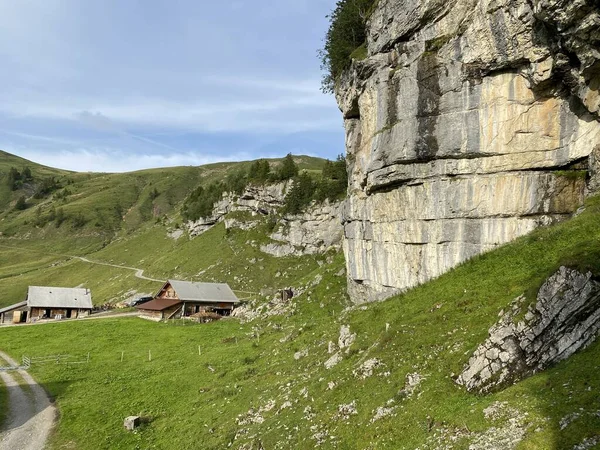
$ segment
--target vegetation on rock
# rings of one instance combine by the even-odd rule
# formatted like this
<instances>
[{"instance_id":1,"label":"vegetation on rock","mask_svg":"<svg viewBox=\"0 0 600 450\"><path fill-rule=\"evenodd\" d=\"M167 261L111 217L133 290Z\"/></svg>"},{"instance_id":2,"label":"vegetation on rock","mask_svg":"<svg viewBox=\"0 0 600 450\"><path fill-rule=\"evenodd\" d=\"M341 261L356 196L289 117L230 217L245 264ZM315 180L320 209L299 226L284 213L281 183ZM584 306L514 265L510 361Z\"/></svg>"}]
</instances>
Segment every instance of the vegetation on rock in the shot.
<instances>
[{"instance_id":1,"label":"vegetation on rock","mask_svg":"<svg viewBox=\"0 0 600 450\"><path fill-rule=\"evenodd\" d=\"M363 45L366 39L366 22L377 0L338 0L334 9L328 17L331 22L325 38L324 48L319 51L319 56L321 60L321 68L324 72L322 83L322 90L327 93L332 93L337 79L341 73L349 67L353 58L362 59L366 56L366 49Z\"/></svg>"},{"instance_id":2,"label":"vegetation on rock","mask_svg":"<svg viewBox=\"0 0 600 450\"><path fill-rule=\"evenodd\" d=\"M252 162L247 171L239 170L229 175L223 180L214 181L209 184L202 184L195 188L185 201L182 210L182 216L184 220L193 221L203 218L209 218L212 214L215 203L222 199L224 193L232 193L240 195L249 184L261 185L293 180L293 184L286 198L284 212L291 214L296 214L304 210L309 203L314 200L322 202L328 199L334 201L345 195L347 183L346 164L343 155L339 155L335 161L326 160L320 171L310 173L306 170L299 174L299 168L292 155L288 154L273 171L268 160L259 160Z\"/></svg>"},{"instance_id":3,"label":"vegetation on rock","mask_svg":"<svg viewBox=\"0 0 600 450\"><path fill-rule=\"evenodd\" d=\"M344 197L347 189L347 181L346 162L343 155L339 155L335 161L326 161L320 177L314 179L306 173L302 173L294 178L294 182L286 197L285 202L284 213L293 214L297 214L303 211L313 201L320 203L326 200L333 201L338 200Z\"/></svg>"}]
</instances>

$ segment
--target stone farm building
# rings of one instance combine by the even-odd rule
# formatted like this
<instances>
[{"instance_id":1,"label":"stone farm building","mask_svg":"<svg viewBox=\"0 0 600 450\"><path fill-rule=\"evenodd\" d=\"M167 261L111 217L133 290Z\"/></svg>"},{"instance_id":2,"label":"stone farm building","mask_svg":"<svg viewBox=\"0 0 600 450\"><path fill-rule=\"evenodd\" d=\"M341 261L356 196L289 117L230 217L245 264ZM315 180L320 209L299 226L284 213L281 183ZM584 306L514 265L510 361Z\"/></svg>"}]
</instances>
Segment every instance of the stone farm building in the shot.
<instances>
[{"instance_id":1,"label":"stone farm building","mask_svg":"<svg viewBox=\"0 0 600 450\"><path fill-rule=\"evenodd\" d=\"M163 320L175 318L187 317L201 313L215 313L222 316L228 316L239 300L228 285L223 283L209 283L168 280L151 301L136 306L142 317L154 320Z\"/></svg>"},{"instance_id":2,"label":"stone farm building","mask_svg":"<svg viewBox=\"0 0 600 450\"><path fill-rule=\"evenodd\" d=\"M28 290L27 297L25 301L0 309L0 324L9 322L16 323L34 322L38 320L47 319L67 319L88 316L93 308L90 290L83 288L71 288L30 286Z\"/></svg>"}]
</instances>

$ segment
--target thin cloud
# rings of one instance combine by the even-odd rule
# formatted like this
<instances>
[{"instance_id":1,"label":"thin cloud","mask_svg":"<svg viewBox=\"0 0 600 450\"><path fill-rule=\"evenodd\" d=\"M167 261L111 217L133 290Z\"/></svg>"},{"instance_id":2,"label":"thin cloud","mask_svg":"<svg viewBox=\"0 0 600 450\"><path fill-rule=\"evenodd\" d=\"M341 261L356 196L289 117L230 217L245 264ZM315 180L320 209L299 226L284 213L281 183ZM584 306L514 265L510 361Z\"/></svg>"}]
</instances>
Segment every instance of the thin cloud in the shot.
<instances>
[{"instance_id":1,"label":"thin cloud","mask_svg":"<svg viewBox=\"0 0 600 450\"><path fill-rule=\"evenodd\" d=\"M282 144L276 148L269 146L269 152L281 156L299 143L287 140L289 135L302 134L305 139L302 145L313 153L327 156L339 148L333 138L322 141L310 138L325 133L335 134L342 146L344 138L341 117L333 98L320 93L319 63L316 54L327 28L326 16L332 5L322 0L303 0L273 4L269 1L204 4L193 0L173 2L123 2L118 0L6 1L0 1L0 57L10 69L0 72L3 91L0 114L0 148L22 155L31 155L64 167L115 170L120 166L109 161L113 157L137 168L142 164L200 163L239 158L247 152L248 160L263 156L262 143L271 140ZM168 155L177 155L174 163Z\"/></svg>"},{"instance_id":2,"label":"thin cloud","mask_svg":"<svg viewBox=\"0 0 600 450\"><path fill-rule=\"evenodd\" d=\"M88 111L82 111L74 115L77 119L86 124L101 131L109 132L139 140L139 141L151 144L151 145L178 152L179 150L174 147L149 138L132 133L120 128L114 121L100 113L92 113Z\"/></svg>"}]
</instances>

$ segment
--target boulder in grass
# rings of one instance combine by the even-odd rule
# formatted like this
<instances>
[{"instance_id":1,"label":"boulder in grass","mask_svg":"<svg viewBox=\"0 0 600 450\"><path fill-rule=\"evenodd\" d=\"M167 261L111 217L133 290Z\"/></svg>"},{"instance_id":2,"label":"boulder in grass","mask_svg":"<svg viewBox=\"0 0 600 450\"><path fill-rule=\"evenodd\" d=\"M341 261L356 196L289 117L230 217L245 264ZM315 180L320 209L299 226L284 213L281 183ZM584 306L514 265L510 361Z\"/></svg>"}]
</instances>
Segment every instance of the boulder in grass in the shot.
<instances>
[{"instance_id":1,"label":"boulder in grass","mask_svg":"<svg viewBox=\"0 0 600 450\"><path fill-rule=\"evenodd\" d=\"M132 431L139 427L141 420L140 416L130 416L124 419L124 426L128 431Z\"/></svg>"}]
</instances>

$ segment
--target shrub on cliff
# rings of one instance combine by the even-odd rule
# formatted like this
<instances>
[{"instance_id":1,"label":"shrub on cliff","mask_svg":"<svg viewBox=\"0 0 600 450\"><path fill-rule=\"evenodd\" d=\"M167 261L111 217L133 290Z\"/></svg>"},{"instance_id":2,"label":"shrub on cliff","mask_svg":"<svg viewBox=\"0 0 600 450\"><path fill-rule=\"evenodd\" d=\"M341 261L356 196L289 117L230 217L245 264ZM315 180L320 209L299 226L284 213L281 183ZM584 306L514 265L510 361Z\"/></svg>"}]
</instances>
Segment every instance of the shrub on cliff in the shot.
<instances>
[{"instance_id":1,"label":"shrub on cliff","mask_svg":"<svg viewBox=\"0 0 600 450\"><path fill-rule=\"evenodd\" d=\"M322 90L326 93L332 93L336 80L342 72L350 66L353 52L363 45L366 39L366 22L372 9L377 0L338 0L335 8L329 16L330 25L326 35L324 47L318 52L321 60L321 67L324 72L322 83Z\"/></svg>"},{"instance_id":2,"label":"shrub on cliff","mask_svg":"<svg viewBox=\"0 0 600 450\"><path fill-rule=\"evenodd\" d=\"M22 185L22 176L20 172L15 168L11 167L8 174L7 180L7 184L12 191L19 189Z\"/></svg>"},{"instance_id":3,"label":"shrub on cliff","mask_svg":"<svg viewBox=\"0 0 600 450\"><path fill-rule=\"evenodd\" d=\"M305 172L304 172L294 178L294 183L285 198L284 214L297 214L303 211L308 204L312 201L315 190L315 183L311 177Z\"/></svg>"},{"instance_id":4,"label":"shrub on cliff","mask_svg":"<svg viewBox=\"0 0 600 450\"><path fill-rule=\"evenodd\" d=\"M288 153L282 162L281 166L278 171L276 175L276 180L281 181L288 180L298 175L298 167L295 162L291 153Z\"/></svg>"},{"instance_id":5,"label":"shrub on cliff","mask_svg":"<svg viewBox=\"0 0 600 450\"><path fill-rule=\"evenodd\" d=\"M205 187L200 186L195 189L185 201L182 211L182 215L184 219L193 221L211 216L213 209L214 203L220 200L226 188L221 182L214 182Z\"/></svg>"},{"instance_id":6,"label":"shrub on cliff","mask_svg":"<svg viewBox=\"0 0 600 450\"><path fill-rule=\"evenodd\" d=\"M270 163L266 160L257 160L250 166L247 177L249 181L259 184L265 183L269 178L271 174L270 169Z\"/></svg>"},{"instance_id":7,"label":"shrub on cliff","mask_svg":"<svg viewBox=\"0 0 600 450\"><path fill-rule=\"evenodd\" d=\"M318 182L313 198L319 202L323 202L326 198L333 202L344 197L346 193L348 182L348 178L346 166L346 161L344 155L339 155L335 161L331 161L327 160L323 169L321 178Z\"/></svg>"},{"instance_id":8,"label":"shrub on cliff","mask_svg":"<svg viewBox=\"0 0 600 450\"><path fill-rule=\"evenodd\" d=\"M19 197L15 205L15 210L21 211L26 209L28 205L27 204L25 196L20 196L22 197Z\"/></svg>"}]
</instances>

